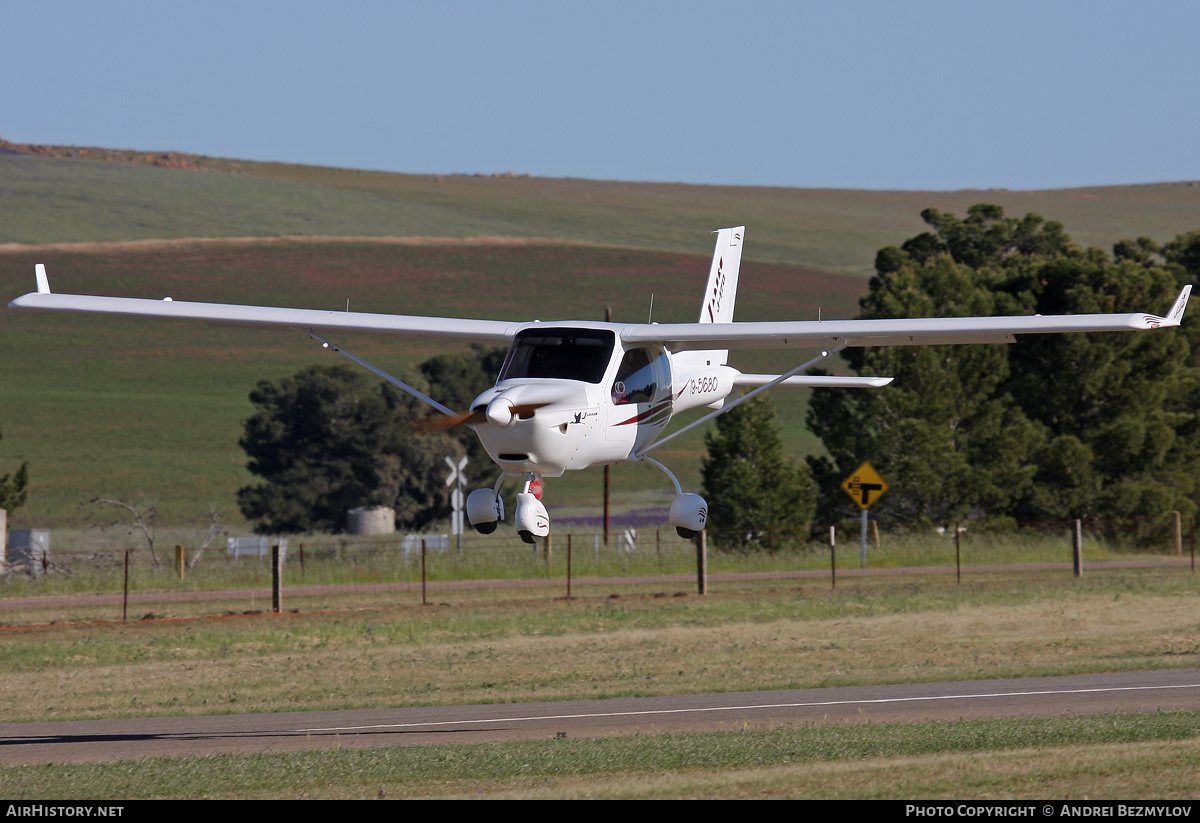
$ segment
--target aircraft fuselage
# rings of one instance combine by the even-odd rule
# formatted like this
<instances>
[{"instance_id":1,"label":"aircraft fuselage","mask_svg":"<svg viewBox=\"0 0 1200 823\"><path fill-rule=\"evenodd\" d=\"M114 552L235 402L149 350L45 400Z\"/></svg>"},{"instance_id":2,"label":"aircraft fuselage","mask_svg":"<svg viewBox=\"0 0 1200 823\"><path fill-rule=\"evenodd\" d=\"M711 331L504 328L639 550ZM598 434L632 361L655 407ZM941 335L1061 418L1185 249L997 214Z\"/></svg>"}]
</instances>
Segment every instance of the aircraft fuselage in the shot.
<instances>
[{"instance_id":1,"label":"aircraft fuselage","mask_svg":"<svg viewBox=\"0 0 1200 823\"><path fill-rule=\"evenodd\" d=\"M506 473L557 476L566 471L633 459L637 452L658 437L676 412L720 402L732 391L734 370L724 366L679 369L670 352L660 346L622 345L616 324L535 324L521 330L516 337L496 385L473 400L471 410L486 411L487 421L475 424L476 431L489 455Z\"/></svg>"}]
</instances>

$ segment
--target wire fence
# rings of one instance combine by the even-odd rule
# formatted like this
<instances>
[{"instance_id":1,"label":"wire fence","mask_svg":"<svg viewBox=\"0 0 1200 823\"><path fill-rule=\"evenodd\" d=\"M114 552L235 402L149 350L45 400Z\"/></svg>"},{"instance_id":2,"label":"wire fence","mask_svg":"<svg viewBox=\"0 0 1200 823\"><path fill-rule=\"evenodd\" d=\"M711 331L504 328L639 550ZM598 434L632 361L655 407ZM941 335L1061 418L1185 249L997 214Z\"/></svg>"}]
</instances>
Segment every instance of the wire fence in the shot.
<instances>
[{"instance_id":1,"label":"wire fence","mask_svg":"<svg viewBox=\"0 0 1200 823\"><path fill-rule=\"evenodd\" d=\"M0 577L0 625L71 619L124 619L165 616L232 614L269 610L302 601L304 608L349 608L385 591L390 602L420 604L452 598L482 601L524 597L562 597L619 585L625 590L700 591L698 539L682 539L669 527L614 530L606 540L597 530L557 533L535 545L523 544L512 531L458 536L441 534L376 536L312 535L269 539L254 551L234 551L224 543L201 550L188 544L195 534L160 534L153 546L132 539L99 541L89 532L57 534L57 544L23 557L10 554ZM735 532L710 530L704 534L706 575L736 589L738 580L802 577L836 583L839 575L898 573L943 575L960 581L965 572L1064 570L1064 581L1094 568L1154 565L1195 574L1195 524L1192 518L1171 518L991 524L976 522L946 524L869 522L864 543L860 522L813 526L801 533L765 529ZM273 575L270 547L283 546L279 575Z\"/></svg>"}]
</instances>

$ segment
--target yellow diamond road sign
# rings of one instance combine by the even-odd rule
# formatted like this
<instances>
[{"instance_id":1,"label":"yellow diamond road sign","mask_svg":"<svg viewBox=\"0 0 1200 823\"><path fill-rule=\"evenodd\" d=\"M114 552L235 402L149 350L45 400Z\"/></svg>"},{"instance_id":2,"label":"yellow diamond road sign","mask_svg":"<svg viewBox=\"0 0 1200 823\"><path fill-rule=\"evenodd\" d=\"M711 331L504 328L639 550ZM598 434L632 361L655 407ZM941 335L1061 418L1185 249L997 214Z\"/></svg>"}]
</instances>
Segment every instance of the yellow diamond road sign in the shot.
<instances>
[{"instance_id":1,"label":"yellow diamond road sign","mask_svg":"<svg viewBox=\"0 0 1200 823\"><path fill-rule=\"evenodd\" d=\"M889 487L869 463L864 462L852 475L843 482L842 487L862 509L866 510L882 496Z\"/></svg>"}]
</instances>

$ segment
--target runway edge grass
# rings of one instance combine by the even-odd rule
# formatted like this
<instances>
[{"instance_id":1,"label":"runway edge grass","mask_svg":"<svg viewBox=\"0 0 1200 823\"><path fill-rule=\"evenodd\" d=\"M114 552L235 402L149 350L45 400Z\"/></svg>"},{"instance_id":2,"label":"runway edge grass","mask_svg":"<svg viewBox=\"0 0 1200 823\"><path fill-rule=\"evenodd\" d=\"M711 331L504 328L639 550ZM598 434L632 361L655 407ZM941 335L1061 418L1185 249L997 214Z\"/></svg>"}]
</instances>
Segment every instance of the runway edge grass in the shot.
<instances>
[{"instance_id":1,"label":"runway edge grass","mask_svg":"<svg viewBox=\"0 0 1200 823\"><path fill-rule=\"evenodd\" d=\"M101 764L0 767L0 786L8 800L234 799L575 798L674 798L1001 799L1034 798L1194 799L1200 788L1200 711L947 723L857 725L702 734L668 734L630 738L578 739L143 760Z\"/></svg>"}]
</instances>

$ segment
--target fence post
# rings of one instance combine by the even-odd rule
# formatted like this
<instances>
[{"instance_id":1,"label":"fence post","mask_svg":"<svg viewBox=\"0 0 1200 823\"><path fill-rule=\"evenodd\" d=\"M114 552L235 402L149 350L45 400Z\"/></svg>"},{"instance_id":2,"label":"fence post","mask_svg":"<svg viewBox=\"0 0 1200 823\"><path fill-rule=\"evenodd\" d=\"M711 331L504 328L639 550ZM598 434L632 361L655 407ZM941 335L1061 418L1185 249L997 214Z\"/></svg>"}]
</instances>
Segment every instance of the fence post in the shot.
<instances>
[{"instance_id":1,"label":"fence post","mask_svg":"<svg viewBox=\"0 0 1200 823\"><path fill-rule=\"evenodd\" d=\"M1181 513L1178 511L1172 511L1173 527L1173 533L1175 552L1176 556L1182 556L1183 540L1182 542Z\"/></svg>"},{"instance_id":2,"label":"fence post","mask_svg":"<svg viewBox=\"0 0 1200 823\"><path fill-rule=\"evenodd\" d=\"M129 587L129 550L125 550L124 555L124 573L122 611L122 622L127 622L127 611Z\"/></svg>"},{"instance_id":3,"label":"fence post","mask_svg":"<svg viewBox=\"0 0 1200 823\"><path fill-rule=\"evenodd\" d=\"M1082 527L1080 518L1074 520L1072 536L1073 550L1073 562L1074 576L1081 579L1083 575L1082 554Z\"/></svg>"},{"instance_id":4,"label":"fence post","mask_svg":"<svg viewBox=\"0 0 1200 823\"><path fill-rule=\"evenodd\" d=\"M707 583L706 530L701 530L696 541L697 557L698 591L699 595L706 595L707 591Z\"/></svg>"},{"instance_id":5,"label":"fence post","mask_svg":"<svg viewBox=\"0 0 1200 823\"><path fill-rule=\"evenodd\" d=\"M271 548L272 590L272 608L273 612L277 613L281 612L282 576L283 552L281 552L279 542L274 542Z\"/></svg>"},{"instance_id":6,"label":"fence post","mask_svg":"<svg viewBox=\"0 0 1200 823\"><path fill-rule=\"evenodd\" d=\"M957 582L961 584L961 547L960 543L961 539L961 531L957 522L955 528L956 565L957 577Z\"/></svg>"},{"instance_id":7,"label":"fence post","mask_svg":"<svg viewBox=\"0 0 1200 823\"><path fill-rule=\"evenodd\" d=\"M180 581L183 581L185 577L185 570L184 547L180 544L176 544L175 549L175 560L178 576Z\"/></svg>"},{"instance_id":8,"label":"fence post","mask_svg":"<svg viewBox=\"0 0 1200 823\"><path fill-rule=\"evenodd\" d=\"M836 554L835 550L836 544L836 526L830 526L830 546L831 568L831 588L836 589Z\"/></svg>"},{"instance_id":9,"label":"fence post","mask_svg":"<svg viewBox=\"0 0 1200 823\"><path fill-rule=\"evenodd\" d=\"M566 595L568 600L571 599L572 549L572 535L568 532L567 539L567 590Z\"/></svg>"},{"instance_id":10,"label":"fence post","mask_svg":"<svg viewBox=\"0 0 1200 823\"><path fill-rule=\"evenodd\" d=\"M426 540L422 537L421 544L421 581L422 603L423 607L427 605L426 592Z\"/></svg>"}]
</instances>

